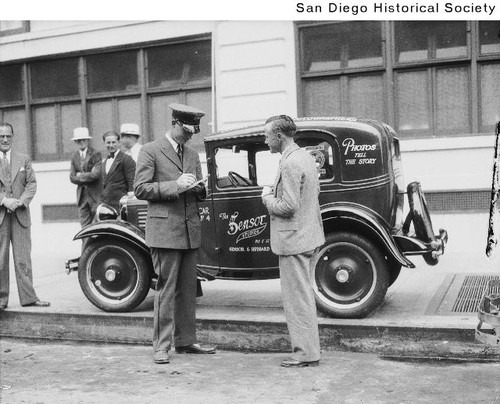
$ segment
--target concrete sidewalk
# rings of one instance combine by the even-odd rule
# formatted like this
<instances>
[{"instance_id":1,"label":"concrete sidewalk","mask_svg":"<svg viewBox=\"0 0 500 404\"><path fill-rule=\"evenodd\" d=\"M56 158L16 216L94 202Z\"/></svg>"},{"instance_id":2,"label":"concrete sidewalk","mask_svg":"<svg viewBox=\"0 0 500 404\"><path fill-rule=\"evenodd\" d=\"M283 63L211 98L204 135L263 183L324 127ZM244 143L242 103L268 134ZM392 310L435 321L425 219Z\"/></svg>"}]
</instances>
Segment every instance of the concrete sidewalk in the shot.
<instances>
[{"instance_id":1,"label":"concrete sidewalk","mask_svg":"<svg viewBox=\"0 0 500 404\"><path fill-rule=\"evenodd\" d=\"M474 332L478 322L476 311L455 312L451 309L466 275L483 275L500 276L500 249L492 260L485 257L487 214L433 215L434 229L447 228L450 238L446 252L437 266L431 268L419 257L411 258L418 268L412 269L403 268L399 277L389 290L382 306L365 319L353 320L328 318L319 313L320 331L323 349L340 349L413 355L500 357L500 349L483 346L475 341ZM51 302L51 307L42 309L22 308L18 303L15 284L11 284L11 300L7 309L0 317L0 335L10 336L136 343L147 344L151 341L153 293L133 312L121 314L102 312L87 301L80 289L76 272L68 276L64 272L64 261L79 254L79 243L67 241L71 238L69 224L56 235L57 244L45 243L45 247L33 252L36 290L40 298ZM203 283L204 296L198 300L199 339L229 349L276 351L287 350L289 342L280 297L279 280L259 281L217 281ZM34 233L34 246L43 245L43 235Z\"/></svg>"}]
</instances>

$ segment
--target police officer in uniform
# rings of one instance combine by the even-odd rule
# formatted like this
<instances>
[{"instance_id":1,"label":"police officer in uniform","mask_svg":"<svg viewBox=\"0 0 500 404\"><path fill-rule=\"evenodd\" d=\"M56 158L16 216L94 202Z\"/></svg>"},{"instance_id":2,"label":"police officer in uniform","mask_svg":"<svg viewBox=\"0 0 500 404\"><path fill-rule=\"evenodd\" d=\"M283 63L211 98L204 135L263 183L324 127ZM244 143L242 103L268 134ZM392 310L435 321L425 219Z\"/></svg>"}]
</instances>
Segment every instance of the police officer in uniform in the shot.
<instances>
[{"instance_id":1,"label":"police officer in uniform","mask_svg":"<svg viewBox=\"0 0 500 404\"><path fill-rule=\"evenodd\" d=\"M161 139L145 144L139 154L134 184L134 191L137 198L148 201L148 213L146 223L146 244L150 247L155 272L158 276L157 291L154 302L154 328L153 343L155 363L169 363L169 353L173 341L177 353L208 354L215 353L215 348L202 346L197 343L195 309L197 289L197 279L196 274L197 252L201 242L200 220L198 210L198 201L205 200L206 192L204 183L197 183L202 177L201 165L197 151L185 144L194 134L199 133L199 124L204 112L186 105L178 104L171 104L172 114L172 128Z\"/></svg>"}]
</instances>

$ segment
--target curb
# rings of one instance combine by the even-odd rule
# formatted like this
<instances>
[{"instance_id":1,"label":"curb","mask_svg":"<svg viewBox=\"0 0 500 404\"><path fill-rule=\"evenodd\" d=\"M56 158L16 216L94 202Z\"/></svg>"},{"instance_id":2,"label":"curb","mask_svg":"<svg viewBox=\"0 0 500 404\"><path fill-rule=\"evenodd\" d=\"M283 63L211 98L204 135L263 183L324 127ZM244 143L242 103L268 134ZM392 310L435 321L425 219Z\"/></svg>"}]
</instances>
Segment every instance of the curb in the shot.
<instances>
[{"instance_id":1,"label":"curb","mask_svg":"<svg viewBox=\"0 0 500 404\"><path fill-rule=\"evenodd\" d=\"M391 358L419 358L424 357L471 360L500 361L500 348L483 345L475 340L475 330L452 327L444 328L415 327L411 326L386 326L376 325L323 323L319 325L320 336L322 349L326 351L344 351L372 353ZM80 342L109 343L151 345L153 321L152 316L131 316L57 313L40 313L5 311L0 314L0 337L75 341ZM199 340L214 345L223 350L261 352L290 352L290 341L285 321L257 321L226 319L197 319L197 331Z\"/></svg>"}]
</instances>

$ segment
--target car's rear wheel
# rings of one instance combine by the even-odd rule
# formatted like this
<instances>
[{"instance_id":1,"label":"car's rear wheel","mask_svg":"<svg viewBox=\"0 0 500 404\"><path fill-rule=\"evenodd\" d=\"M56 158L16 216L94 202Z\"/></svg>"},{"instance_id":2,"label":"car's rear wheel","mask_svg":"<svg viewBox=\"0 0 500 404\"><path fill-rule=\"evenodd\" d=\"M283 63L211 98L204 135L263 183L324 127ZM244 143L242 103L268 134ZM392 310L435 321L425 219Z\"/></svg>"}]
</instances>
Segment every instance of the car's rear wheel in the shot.
<instances>
[{"instance_id":1,"label":"car's rear wheel","mask_svg":"<svg viewBox=\"0 0 500 404\"><path fill-rule=\"evenodd\" d=\"M328 235L325 243L313 257L313 271L312 282L318 308L330 316L346 318L362 318L366 316L381 304L389 287L390 277L387 261L377 245L361 235L348 232L337 232Z\"/></svg>"},{"instance_id":2,"label":"car's rear wheel","mask_svg":"<svg viewBox=\"0 0 500 404\"><path fill-rule=\"evenodd\" d=\"M78 277L81 288L88 300L97 307L108 312L127 312L138 306L145 298L148 293L151 282L151 264L146 258L143 252L131 244L121 240L101 238L88 244L79 261Z\"/></svg>"}]
</instances>

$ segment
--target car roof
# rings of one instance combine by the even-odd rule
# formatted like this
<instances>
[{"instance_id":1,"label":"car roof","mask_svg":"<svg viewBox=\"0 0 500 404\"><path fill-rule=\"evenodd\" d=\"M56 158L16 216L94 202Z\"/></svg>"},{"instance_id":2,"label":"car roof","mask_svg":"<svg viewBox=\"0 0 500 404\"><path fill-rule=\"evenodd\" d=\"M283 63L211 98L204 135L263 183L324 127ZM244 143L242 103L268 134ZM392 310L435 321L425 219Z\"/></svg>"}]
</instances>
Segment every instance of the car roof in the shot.
<instances>
[{"instance_id":1,"label":"car roof","mask_svg":"<svg viewBox=\"0 0 500 404\"><path fill-rule=\"evenodd\" d=\"M380 133L395 132L388 125L379 121L368 119L364 119L352 117L308 117L306 118L295 118L294 121L297 126L297 131L312 129L320 130L345 129L352 129L361 131L376 132L380 135ZM216 132L205 137L203 141L208 142L239 138L263 136L265 123L261 124L229 129Z\"/></svg>"}]
</instances>

